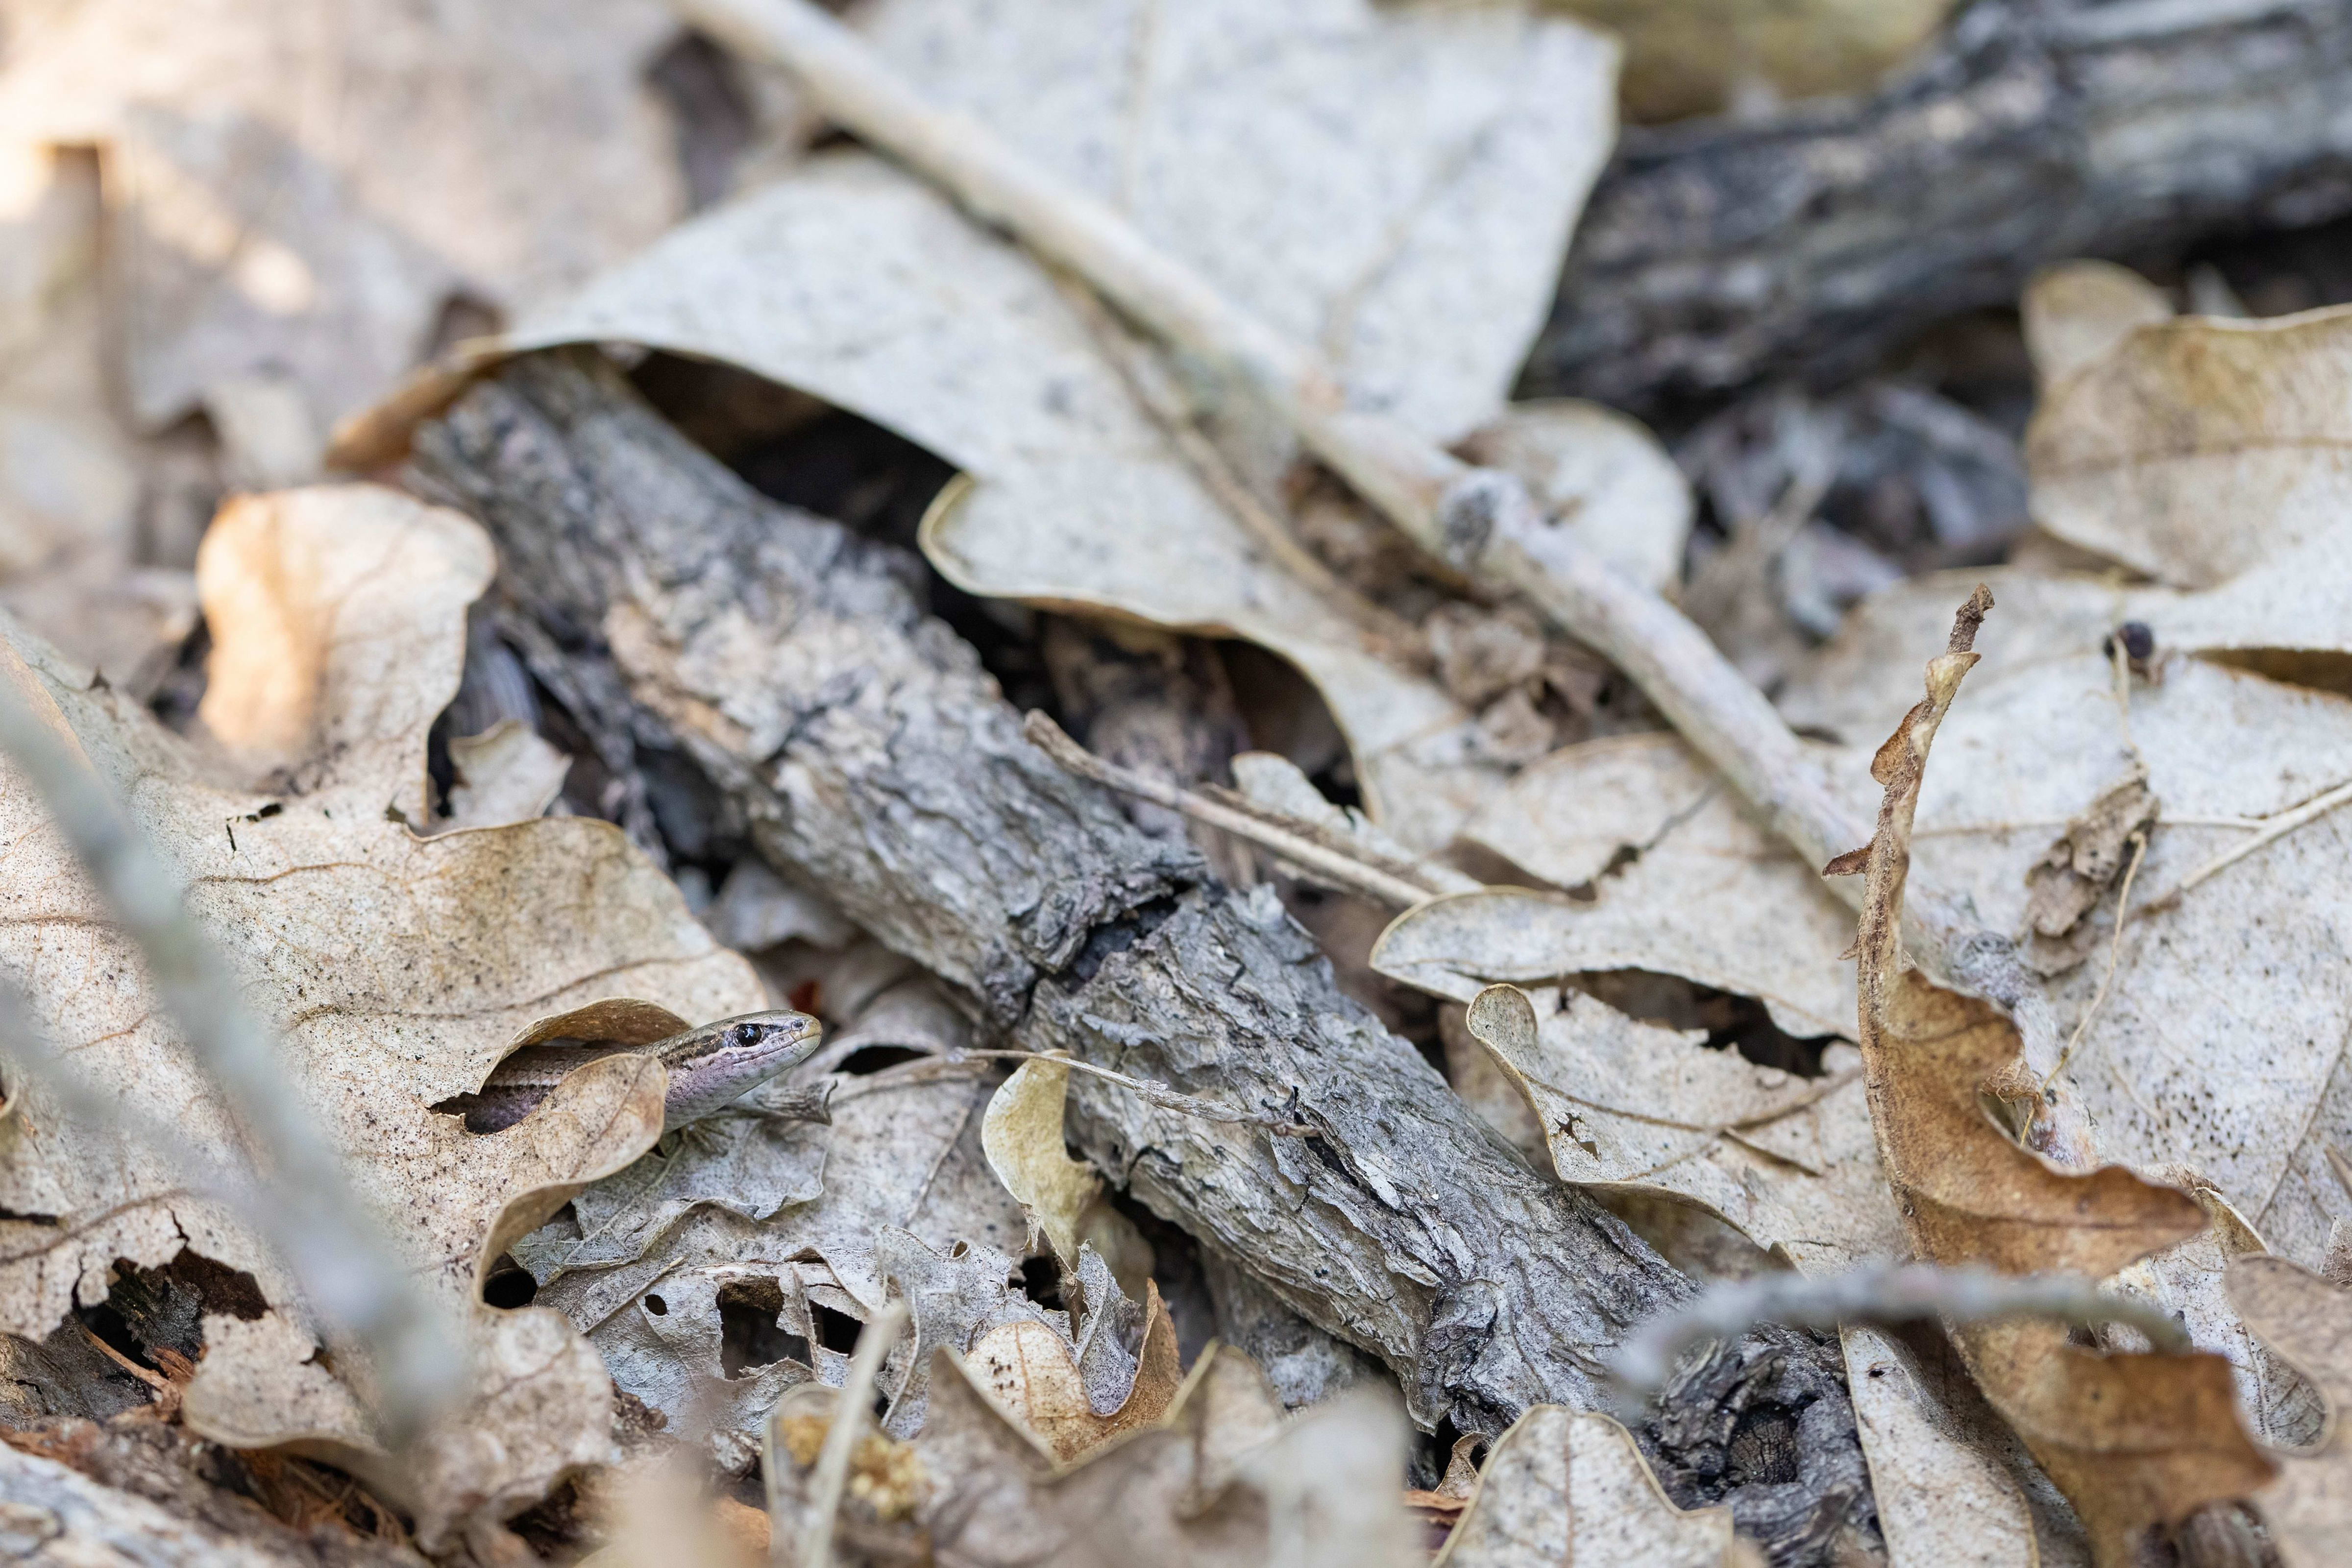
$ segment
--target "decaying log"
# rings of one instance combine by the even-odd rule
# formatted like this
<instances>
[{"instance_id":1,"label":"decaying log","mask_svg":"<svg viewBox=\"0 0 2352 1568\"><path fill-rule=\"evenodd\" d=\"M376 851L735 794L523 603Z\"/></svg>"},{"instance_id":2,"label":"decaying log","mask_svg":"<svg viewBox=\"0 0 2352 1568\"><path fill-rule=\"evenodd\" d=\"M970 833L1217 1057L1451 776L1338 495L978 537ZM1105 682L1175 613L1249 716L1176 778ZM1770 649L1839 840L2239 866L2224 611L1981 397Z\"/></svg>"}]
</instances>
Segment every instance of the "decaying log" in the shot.
<instances>
[{"instance_id":1,"label":"decaying log","mask_svg":"<svg viewBox=\"0 0 2352 1568\"><path fill-rule=\"evenodd\" d=\"M922 611L916 559L764 499L662 421L595 355L576 351L517 361L418 434L411 482L480 518L499 542L505 591L543 632L524 653L607 741L684 751L708 773L772 864L821 886L861 925L961 988L985 1030L1318 1131L1309 1137L1172 1113L1085 1075L1073 1076L1070 1134L1091 1160L1212 1250L1243 1264L1293 1312L1385 1360L1421 1424L1492 1434L1534 1402L1601 1405L1604 1360L1637 1322L1688 1298L1693 1286L1618 1219L1528 1165L1462 1103L1418 1053L1339 991L1317 947L1266 890L1229 893L1188 846L1143 835L1101 788L1066 774L1033 747L970 648ZM1842 1530L1873 1531L1872 1507L1834 1345L1809 1334L1769 1327L1724 1350L1643 1434L1668 1488L1687 1502L1722 1498L1780 1563L1821 1562ZM1760 1474L1733 1459L1729 1434L1783 1426L1785 1465Z\"/></svg>"},{"instance_id":2,"label":"decaying log","mask_svg":"<svg viewBox=\"0 0 2352 1568\"><path fill-rule=\"evenodd\" d=\"M2125 258L2177 248L2208 233L2314 224L2352 210L2352 8L2341 0L1977 0L1917 66L1871 97L1793 109L1767 120L1728 119L1627 132L1579 225L1556 309L1527 371L1530 390L1587 396L1636 411L1801 368L1826 380L1859 369L1927 325L1966 310L2011 303L2034 267L2077 255Z\"/></svg>"}]
</instances>

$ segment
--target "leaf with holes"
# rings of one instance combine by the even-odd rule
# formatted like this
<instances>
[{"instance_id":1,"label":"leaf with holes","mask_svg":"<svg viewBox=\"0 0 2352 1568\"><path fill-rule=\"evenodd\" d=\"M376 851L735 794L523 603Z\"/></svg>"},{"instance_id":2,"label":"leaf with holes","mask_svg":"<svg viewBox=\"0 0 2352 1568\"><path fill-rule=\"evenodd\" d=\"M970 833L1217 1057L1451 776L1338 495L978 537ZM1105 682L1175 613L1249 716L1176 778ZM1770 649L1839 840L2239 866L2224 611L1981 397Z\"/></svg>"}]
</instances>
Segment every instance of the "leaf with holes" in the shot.
<instances>
[{"instance_id":1,"label":"leaf with holes","mask_svg":"<svg viewBox=\"0 0 2352 1568\"><path fill-rule=\"evenodd\" d=\"M674 1018L707 1019L760 1005L751 970L709 941L667 880L607 823L560 818L420 837L408 825L430 823L425 733L457 685L466 609L491 571L488 541L467 519L367 486L240 499L215 523L198 569L215 644L203 716L220 747L199 747L26 634L5 631L6 678L74 744L187 889L188 907L227 953L250 1000L280 1034L288 1080L341 1147L359 1191L462 1326L487 1393L427 1448L415 1496L421 1536L438 1542L471 1516L502 1517L604 1449L611 1396L594 1354L553 1312L493 1312L477 1301L482 1272L499 1250L578 1190L643 1154L662 1126L663 1075L642 1058L617 1057L580 1071L507 1134L477 1137L434 1105L478 1088L504 1053L533 1031L604 1033L595 1004L635 996ZM186 1250L253 1275L269 1309L260 1318L214 1316L184 1412L189 1426L226 1443L322 1445L364 1470L382 1472L364 1412L365 1366L339 1353L331 1365L284 1274L252 1238L145 1152L69 1123L35 1091L9 1119L0 1162L0 1315L9 1331L37 1338L72 1309L101 1301L118 1259L152 1267ZM106 922L77 864L26 787L11 778L0 800L15 856L0 959L77 1064L138 1110L233 1164L254 1152L152 1000L134 951Z\"/></svg>"}]
</instances>

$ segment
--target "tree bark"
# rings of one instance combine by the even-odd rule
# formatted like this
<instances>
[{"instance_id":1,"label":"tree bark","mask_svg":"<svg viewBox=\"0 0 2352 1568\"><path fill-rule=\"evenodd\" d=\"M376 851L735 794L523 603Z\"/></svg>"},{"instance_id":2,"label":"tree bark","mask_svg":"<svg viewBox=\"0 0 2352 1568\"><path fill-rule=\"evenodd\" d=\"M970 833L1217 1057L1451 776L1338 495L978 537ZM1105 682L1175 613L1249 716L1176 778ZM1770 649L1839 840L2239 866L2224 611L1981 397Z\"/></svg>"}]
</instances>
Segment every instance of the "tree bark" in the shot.
<instances>
[{"instance_id":1,"label":"tree bark","mask_svg":"<svg viewBox=\"0 0 2352 1568\"><path fill-rule=\"evenodd\" d=\"M1553 318L1528 362L1529 391L1581 395L1640 412L1790 371L1826 382L1861 370L1928 324L1970 309L2011 303L2034 268L2074 256L2127 258L2178 248L2210 232L2312 225L2352 210L2352 6L2340 0L1977 0L1907 73L1870 97L1801 107L1763 120L1726 119L1627 132L1581 218Z\"/></svg>"},{"instance_id":2,"label":"tree bark","mask_svg":"<svg viewBox=\"0 0 2352 1568\"><path fill-rule=\"evenodd\" d=\"M1535 1402L1601 1406L1607 1358L1634 1323L1687 1299L1693 1286L1612 1215L1531 1167L1457 1099L1422 1057L1337 989L1323 956L1265 888L1237 894L1214 882L1191 847L1140 833L1105 790L1063 773L1031 746L970 648L920 610L918 560L762 498L651 413L595 355L575 351L517 361L417 435L412 482L482 519L499 542L505 592L544 633L524 655L552 671L608 756L629 744L685 752L709 775L769 861L823 888L867 930L959 987L986 1030L1314 1131L1308 1137L1174 1114L1084 1073L1072 1078L1070 1134L1092 1161L1207 1247L1242 1262L1292 1311L1388 1362L1420 1423L1494 1434ZM1770 1327L1722 1352L1696 1405L1664 1409L1644 1434L1668 1487L1687 1501L1722 1498L1780 1563L1821 1562L1842 1530L1872 1531L1872 1506L1833 1343ZM1728 1440L1742 1414L1787 1427L1801 1473L1759 1479L1735 1469Z\"/></svg>"}]
</instances>

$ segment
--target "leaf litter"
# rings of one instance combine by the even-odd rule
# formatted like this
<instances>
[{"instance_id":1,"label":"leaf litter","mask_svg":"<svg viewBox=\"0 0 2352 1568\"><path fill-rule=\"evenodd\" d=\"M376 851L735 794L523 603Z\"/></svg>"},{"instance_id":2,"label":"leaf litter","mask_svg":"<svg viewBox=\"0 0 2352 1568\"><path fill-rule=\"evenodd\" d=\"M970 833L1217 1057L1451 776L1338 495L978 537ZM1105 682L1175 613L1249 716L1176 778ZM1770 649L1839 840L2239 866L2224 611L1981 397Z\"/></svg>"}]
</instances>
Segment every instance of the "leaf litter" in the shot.
<instances>
[{"instance_id":1,"label":"leaf litter","mask_svg":"<svg viewBox=\"0 0 2352 1568\"><path fill-rule=\"evenodd\" d=\"M2351 774L2333 418L2336 313L2265 322L2181 318L2152 286L2105 263L2040 278L2023 302L2042 385L2027 446L2034 517L2048 535L2154 581L2019 565L1984 573L2004 606L1972 654L1945 647L1950 607L1976 580L1924 576L1862 604L1776 695L1861 792L1867 760L1888 804L1868 860L1859 979L1843 967L1852 915L1678 737L1589 737L1592 673L1521 610L1375 566L1367 514L1231 391L1199 383L912 175L838 148L679 230L505 339L499 351L594 340L705 355L853 410L940 454L965 476L938 499L921 542L959 588L1250 641L1295 664L1328 706L1375 826L1283 761L1234 759L1244 794L1441 894L1414 904L1379 940L1374 967L1464 1010L1443 1015L1456 1087L1568 1184L1698 1208L1753 1245L1725 1267L1828 1270L1904 1254L2073 1270L2156 1298L2202 1345L2189 1355L2074 1342L2033 1321L1900 1334L1842 1333L1885 1550L1895 1563L2073 1560L2079 1520L2102 1562L2197 1503L2250 1497L2289 1564L2322 1561L2344 1526L2342 1287L2321 1266L2346 1214L2339 924L2331 874ZM17 135L99 142L110 169L152 171L128 216L194 248L101 282L79 262L63 163L35 220L73 289L6 320L54 361L0 385L0 416L60 426L69 505L28 511L13 469L9 563L51 573L7 586L116 682L8 627L12 676L131 802L495 1387L397 1475L371 1449L368 1369L226 1213L148 1155L10 1085L0 1260L8 1328L37 1340L124 1273L194 1256L255 1281L262 1307L204 1316L189 1427L237 1446L296 1442L339 1458L411 1509L428 1545L463 1538L612 1460L614 1396L724 1476L765 1472L780 1544L807 1538L814 1468L864 1322L906 1332L879 1364L877 1429L852 1448L838 1538L859 1552L975 1561L1402 1562L1413 1551L1394 1399L1376 1386L1287 1416L1261 1374L1232 1348L1187 1344L1177 1257L1063 1145L1066 1068L1049 1059L1003 1077L952 989L861 936L823 896L741 859L712 903L602 824L569 817L582 764L526 720L431 737L493 564L479 531L454 515L350 486L236 502L211 527L194 580L127 594L128 497L165 460L95 395L100 290L151 328L128 361L141 430L201 407L228 462L266 488L315 471L322 421L377 392L455 294L505 308L633 249L678 214L682 198L616 68L665 34L653 7L614 6L583 27L606 52L530 57L470 14L497 102L565 99L611 179L529 182L495 225L450 220L545 155L520 142L458 182L410 181L363 212L366 159L256 207L235 160L131 100L224 113L247 135L302 99L350 39L270 41L236 6L205 49L142 44L123 78L75 110L57 90L113 56L117 7L11 38L0 115ZM1558 19L1338 3L1294 17L1213 8L1151 23L1108 3L1073 16L883 3L860 21L887 58L1095 193L1292 335L1318 344L1366 405L1520 476L1622 570L1658 587L1680 580L1693 509L1687 486L1639 426L1567 402L1504 405L1608 137L1607 47ZM1725 1511L1677 1509L1606 1416L1531 1409L1486 1454L1456 1449L1446 1563L1745 1561ZM11 961L49 1028L126 1097L236 1151L238 1136L69 861L12 786L19 863ZM623 1058L577 1074L512 1137L476 1138L434 1110L475 1085L513 1045L577 1031L621 1043L768 1000L821 1010L830 1045L790 1078L658 1143L660 1078ZM1999 1009L1909 968L1897 919L1911 860L2011 935L2073 1031L2045 1080ZM1801 1071L1658 1019L1635 998L1677 994L1735 998L1804 1045ZM199 596L214 646L190 737L146 712ZM2107 1159L2065 1167L2022 1145L2039 1108L2077 1095ZM446 37L351 96L352 124L432 81ZM229 269L233 289L173 270L205 259L223 210L256 236ZM434 380L348 431L348 455L448 389ZM417 255L387 212L482 254ZM398 287L372 300L341 291L380 252ZM627 198L575 222L571 193L609 184ZM527 1280L530 1306L492 1309L482 1293Z\"/></svg>"}]
</instances>

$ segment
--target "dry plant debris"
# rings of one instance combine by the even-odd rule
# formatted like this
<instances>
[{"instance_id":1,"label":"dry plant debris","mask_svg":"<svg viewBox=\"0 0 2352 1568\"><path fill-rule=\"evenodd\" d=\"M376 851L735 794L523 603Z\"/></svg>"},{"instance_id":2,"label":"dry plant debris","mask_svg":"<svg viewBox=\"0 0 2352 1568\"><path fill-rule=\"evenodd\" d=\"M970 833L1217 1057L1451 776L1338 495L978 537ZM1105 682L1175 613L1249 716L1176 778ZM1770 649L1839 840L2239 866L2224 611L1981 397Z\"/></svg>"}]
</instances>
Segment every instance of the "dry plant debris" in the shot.
<instances>
[{"instance_id":1,"label":"dry plant debris","mask_svg":"<svg viewBox=\"0 0 2352 1568\"><path fill-rule=\"evenodd\" d=\"M2319 1564L2352 1537L2342 1426L2352 1394L2352 1015L2341 871L2352 796L2352 532L2344 526L2345 306L2256 319L2214 266L2164 284L2105 261L2047 268L2020 299L2008 411L1929 383L1936 348L1840 389L1755 382L1675 440L1522 376L1617 118L1721 117L1628 141L1608 188L1731 228L1774 225L1707 183L1704 148L1807 148L1850 127L1853 168L2032 105L1977 80L2009 1L1203 5L865 0L836 28L799 0L345 6L292 20L247 0L150 15L119 0L0 0L0 608L8 684L124 808L281 1044L286 1090L326 1132L467 1361L464 1402L399 1452L374 1414L383 1372L151 1124L229 1171L270 1171L22 776L0 760L0 969L96 1097L67 1100L9 1061L0 1113L0 1548L35 1561L803 1563L1446 1564ZM776 25L852 39L921 109L965 116L1198 284L1205 318L1262 325L1328 408L1154 312L836 96L727 52ZM662 1071L622 1054L577 1071L518 1127L478 1136L452 1113L511 1049L559 1038L628 1046L765 1003L822 1014L824 1050L721 1112L664 1132ZM1602 1414L1612 1351L1719 1276L1767 1300L1880 1292L1827 1335L1772 1322L1689 1354L1647 1407ZM2081 1322L1888 1308L1904 1260L2059 1279L2046 1299L2127 1303ZM2047 5L2035 47L2216 27L2238 45L2294 8ZM1704 253L1643 275L1656 300L1706 283ZM1729 321L1708 363L1748 364L1753 335ZM1921 537L1864 542L1911 496ZM815 101L870 139L824 137Z\"/></svg>"}]
</instances>

